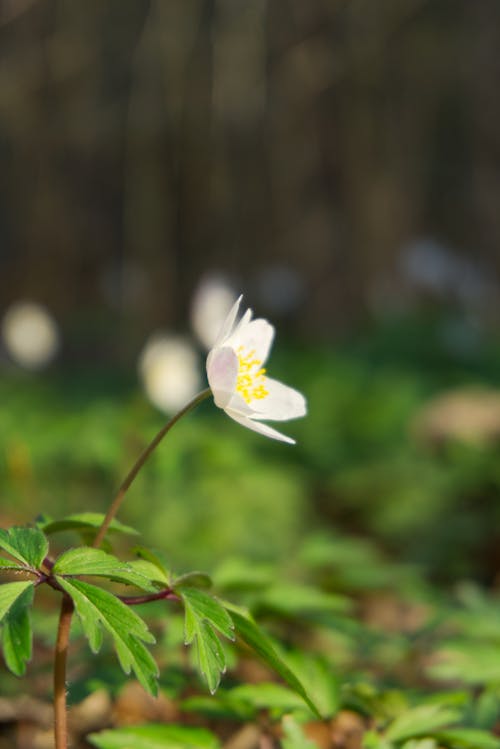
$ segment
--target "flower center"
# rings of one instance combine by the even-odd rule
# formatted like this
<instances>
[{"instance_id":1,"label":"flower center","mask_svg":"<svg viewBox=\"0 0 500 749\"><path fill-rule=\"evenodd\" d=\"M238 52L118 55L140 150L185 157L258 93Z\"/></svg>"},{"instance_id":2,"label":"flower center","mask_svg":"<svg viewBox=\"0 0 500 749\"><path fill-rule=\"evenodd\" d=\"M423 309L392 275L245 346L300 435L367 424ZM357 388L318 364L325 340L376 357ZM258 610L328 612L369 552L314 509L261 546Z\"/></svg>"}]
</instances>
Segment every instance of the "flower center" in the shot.
<instances>
[{"instance_id":1,"label":"flower center","mask_svg":"<svg viewBox=\"0 0 500 749\"><path fill-rule=\"evenodd\" d=\"M248 404L253 400L259 400L265 398L269 393L265 386L265 375L266 369L261 367L262 361L255 357L255 349L246 353L241 345L236 352L238 358L239 366L237 378L236 389Z\"/></svg>"}]
</instances>

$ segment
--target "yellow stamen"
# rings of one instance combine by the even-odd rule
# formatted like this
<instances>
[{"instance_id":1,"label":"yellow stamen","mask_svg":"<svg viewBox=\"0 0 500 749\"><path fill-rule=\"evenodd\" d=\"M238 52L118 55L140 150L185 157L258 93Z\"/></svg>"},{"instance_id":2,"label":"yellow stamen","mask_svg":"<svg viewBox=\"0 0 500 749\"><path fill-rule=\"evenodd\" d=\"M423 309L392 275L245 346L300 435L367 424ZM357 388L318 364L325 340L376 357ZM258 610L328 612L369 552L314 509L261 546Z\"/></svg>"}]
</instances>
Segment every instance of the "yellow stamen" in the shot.
<instances>
[{"instance_id":1,"label":"yellow stamen","mask_svg":"<svg viewBox=\"0 0 500 749\"><path fill-rule=\"evenodd\" d=\"M245 353L241 345L237 351L239 366L236 389L248 404L253 400L259 400L265 398L269 393L264 384L266 379L265 375L266 369L261 367L262 361L255 357L255 349Z\"/></svg>"}]
</instances>

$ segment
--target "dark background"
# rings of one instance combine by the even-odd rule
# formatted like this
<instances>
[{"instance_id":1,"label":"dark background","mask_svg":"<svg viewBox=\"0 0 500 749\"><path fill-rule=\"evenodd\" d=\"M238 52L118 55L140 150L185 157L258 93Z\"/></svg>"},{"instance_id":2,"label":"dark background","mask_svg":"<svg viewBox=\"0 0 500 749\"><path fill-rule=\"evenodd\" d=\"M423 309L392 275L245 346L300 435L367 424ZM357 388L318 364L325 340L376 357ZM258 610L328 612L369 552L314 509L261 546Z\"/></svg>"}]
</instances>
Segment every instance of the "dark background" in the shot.
<instances>
[{"instance_id":1,"label":"dark background","mask_svg":"<svg viewBox=\"0 0 500 749\"><path fill-rule=\"evenodd\" d=\"M498 104L500 5L494 0L251 0L87 0L83 3L51 0L3 0L0 4L0 300L2 308L22 297L45 303L64 330L67 356L84 356L93 345L102 357L135 354L145 335L160 324L183 329L192 291L206 272L223 271L262 313L275 312L267 290L292 279L298 303L287 311L290 331L305 338L329 340L374 316L424 303L456 305L497 325L498 300L494 283L500 269L500 136Z\"/></svg>"}]
</instances>

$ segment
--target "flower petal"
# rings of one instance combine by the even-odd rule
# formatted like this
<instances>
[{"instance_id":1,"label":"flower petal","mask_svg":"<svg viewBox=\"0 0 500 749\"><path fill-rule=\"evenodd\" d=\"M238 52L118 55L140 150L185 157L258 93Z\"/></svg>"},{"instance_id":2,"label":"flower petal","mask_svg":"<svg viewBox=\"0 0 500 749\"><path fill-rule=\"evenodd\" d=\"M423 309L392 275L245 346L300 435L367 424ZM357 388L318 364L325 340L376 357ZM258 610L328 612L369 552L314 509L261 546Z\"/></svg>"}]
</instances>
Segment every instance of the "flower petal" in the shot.
<instances>
[{"instance_id":1,"label":"flower petal","mask_svg":"<svg viewBox=\"0 0 500 749\"><path fill-rule=\"evenodd\" d=\"M304 416L307 411L307 407L306 400L300 392L276 380L266 377L264 387L268 391L268 395L264 398L251 401L249 405L254 411L252 418L258 419L275 420L285 420L297 418Z\"/></svg>"},{"instance_id":2,"label":"flower petal","mask_svg":"<svg viewBox=\"0 0 500 749\"><path fill-rule=\"evenodd\" d=\"M235 327L235 323L239 308L243 295L240 295L232 307L223 323L220 331L215 341L214 348L221 346L224 341L233 333Z\"/></svg>"},{"instance_id":3,"label":"flower petal","mask_svg":"<svg viewBox=\"0 0 500 749\"><path fill-rule=\"evenodd\" d=\"M229 416L241 425L251 430L259 433L267 437L291 444L295 444L295 440L283 434L263 423L258 421L254 421L248 417L235 412L230 409L225 409L228 416Z\"/></svg>"},{"instance_id":4,"label":"flower petal","mask_svg":"<svg viewBox=\"0 0 500 749\"><path fill-rule=\"evenodd\" d=\"M208 354L206 366L208 382L213 393L215 404L221 408L226 408L235 391L238 371L238 359L233 349L228 347L213 348Z\"/></svg>"},{"instance_id":5,"label":"flower petal","mask_svg":"<svg viewBox=\"0 0 500 749\"><path fill-rule=\"evenodd\" d=\"M225 345L229 345L237 351L241 345L244 352L255 352L255 358L264 363L268 356L273 341L275 329L267 320L261 319L257 319L245 322L245 316L229 338L225 341Z\"/></svg>"}]
</instances>

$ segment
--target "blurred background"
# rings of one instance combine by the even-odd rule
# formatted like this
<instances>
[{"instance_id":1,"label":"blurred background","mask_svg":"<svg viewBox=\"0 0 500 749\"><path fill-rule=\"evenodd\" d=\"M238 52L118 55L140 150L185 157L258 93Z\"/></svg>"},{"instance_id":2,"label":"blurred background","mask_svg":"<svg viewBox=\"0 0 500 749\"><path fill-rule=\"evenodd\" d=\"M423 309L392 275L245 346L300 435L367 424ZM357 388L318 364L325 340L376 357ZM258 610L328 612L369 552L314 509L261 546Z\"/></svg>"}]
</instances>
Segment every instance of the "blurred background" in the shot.
<instances>
[{"instance_id":1,"label":"blurred background","mask_svg":"<svg viewBox=\"0 0 500 749\"><path fill-rule=\"evenodd\" d=\"M207 403L177 427L142 474L123 509L121 520L139 525L147 540L169 551L174 566L213 563L238 552L260 560L289 559L306 534L321 528L339 541L352 537L357 561L370 560L371 547L444 583L461 576L496 585L500 561L500 249L499 4L493 0L173 0L85 0L0 0L0 398L0 510L2 524L29 521L42 511L57 518L70 512L103 510L130 464L166 418L204 384L204 356L221 319L237 294L278 328L271 373L306 393L310 416L284 429L300 443L294 449L247 433Z\"/></svg>"}]
</instances>

